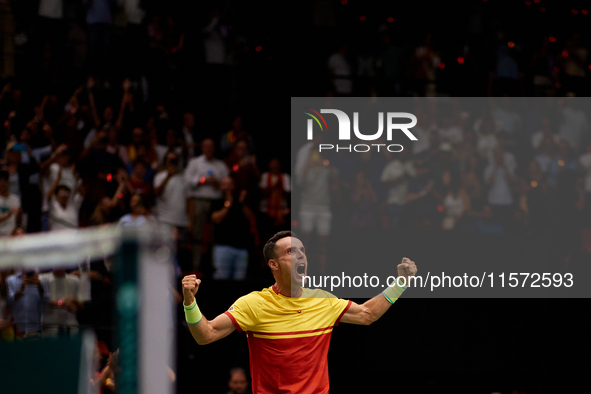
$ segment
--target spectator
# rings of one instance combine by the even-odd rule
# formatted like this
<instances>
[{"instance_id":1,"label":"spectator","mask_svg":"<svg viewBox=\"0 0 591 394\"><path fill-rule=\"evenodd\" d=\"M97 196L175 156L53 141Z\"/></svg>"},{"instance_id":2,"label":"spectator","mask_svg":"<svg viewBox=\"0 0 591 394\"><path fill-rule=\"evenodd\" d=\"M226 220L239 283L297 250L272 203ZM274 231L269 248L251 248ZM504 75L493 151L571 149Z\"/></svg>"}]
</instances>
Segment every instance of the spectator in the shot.
<instances>
[{"instance_id":1,"label":"spectator","mask_svg":"<svg viewBox=\"0 0 591 394\"><path fill-rule=\"evenodd\" d=\"M246 394L248 387L248 380L247 375L245 370L241 368L234 368L230 370L230 378L228 382L228 386L230 390L227 394Z\"/></svg>"},{"instance_id":2,"label":"spectator","mask_svg":"<svg viewBox=\"0 0 591 394\"><path fill-rule=\"evenodd\" d=\"M274 234L290 224L285 220L290 211L288 204L288 199L291 192L291 179L289 175L281 172L281 164L278 158L274 158L269 163L269 171L264 173L261 178L259 185L263 197L260 203L260 211L263 215L263 227L268 228L270 233ZM268 239L265 233L264 239Z\"/></svg>"},{"instance_id":3,"label":"spectator","mask_svg":"<svg viewBox=\"0 0 591 394\"><path fill-rule=\"evenodd\" d=\"M371 182L362 171L357 171L356 181L352 189L351 199L353 204L351 223L352 227L363 228L372 228L376 226L376 219L374 215L374 207L377 200L377 196L372 186Z\"/></svg>"},{"instance_id":4,"label":"spectator","mask_svg":"<svg viewBox=\"0 0 591 394\"><path fill-rule=\"evenodd\" d=\"M495 216L492 207L489 205L484 205L481 210L473 212L473 216L478 219L477 220L476 228L479 233L489 235L499 235L503 234L506 230Z\"/></svg>"},{"instance_id":5,"label":"spectator","mask_svg":"<svg viewBox=\"0 0 591 394\"><path fill-rule=\"evenodd\" d=\"M415 48L410 60L411 66L413 90L419 94L429 96L435 92L436 86L436 75L435 71L440 61L439 57L432 48L432 35L426 33L423 44Z\"/></svg>"},{"instance_id":6,"label":"spectator","mask_svg":"<svg viewBox=\"0 0 591 394\"><path fill-rule=\"evenodd\" d=\"M513 206L514 202L511 188L511 184L515 179L514 167L506 164L505 153L499 145L494 151L494 161L487 166L484 173L484 179L487 187L489 188L487 200L493 211L494 216L500 221L503 226L504 231L506 231L513 215Z\"/></svg>"},{"instance_id":7,"label":"spectator","mask_svg":"<svg viewBox=\"0 0 591 394\"><path fill-rule=\"evenodd\" d=\"M299 183L301 192L300 199L300 227L302 231L302 239L305 244L310 245L310 240L314 231L315 231L318 237L318 259L319 263L318 268L320 273L324 273L326 269L328 258L327 244L331 229L332 216L331 207L332 200L331 193L336 192L338 185L338 173L336 169L328 165L329 163L319 152L312 150L307 157L302 155L298 154L298 158L307 158Z\"/></svg>"},{"instance_id":8,"label":"spectator","mask_svg":"<svg viewBox=\"0 0 591 394\"><path fill-rule=\"evenodd\" d=\"M183 116L183 122L182 131L184 140L184 144L187 148L187 154L188 154L186 163L195 156L195 149L197 145L195 142L195 119L194 114L190 112L186 112ZM186 168L183 165L182 168Z\"/></svg>"},{"instance_id":9,"label":"spectator","mask_svg":"<svg viewBox=\"0 0 591 394\"><path fill-rule=\"evenodd\" d=\"M159 222L164 223L176 229L176 234L178 235L177 250L180 256L184 256L184 252L186 244L186 230L189 220L187 215L186 202L186 191L184 175L180 168L178 155L171 151L166 154L164 169L155 176L154 181L154 193L156 197L156 217Z\"/></svg>"},{"instance_id":10,"label":"spectator","mask_svg":"<svg viewBox=\"0 0 591 394\"><path fill-rule=\"evenodd\" d=\"M544 93L551 89L554 80L553 69L555 64L555 60L550 50L550 42L547 36L542 39L541 45L537 52L534 53L531 63L532 75L532 82L536 93Z\"/></svg>"},{"instance_id":11,"label":"spectator","mask_svg":"<svg viewBox=\"0 0 591 394\"><path fill-rule=\"evenodd\" d=\"M214 224L214 240L213 259L215 270L214 279L241 281L245 279L248 265L248 245L251 244L252 234L256 232L256 220L254 214L245 202L247 190L235 191L234 182L232 178L228 177L221 181L220 188L225 200L218 200L212 203L212 210L211 219Z\"/></svg>"},{"instance_id":12,"label":"spectator","mask_svg":"<svg viewBox=\"0 0 591 394\"><path fill-rule=\"evenodd\" d=\"M132 170L129 177L129 184L131 188L130 192L140 194L147 202L151 201L152 196L153 192L152 187L150 181L152 177L148 176L148 166L141 158L137 158L132 164Z\"/></svg>"},{"instance_id":13,"label":"spectator","mask_svg":"<svg viewBox=\"0 0 591 394\"><path fill-rule=\"evenodd\" d=\"M39 275L39 279L46 284L46 287L49 291L49 298L48 302L45 306L43 314L43 335L49 337L56 336L63 331L75 336L78 332L78 322L76 316L77 311L83 307L83 303L78 299L79 293L80 279L76 276L71 274L67 274L63 268L54 268L51 272Z\"/></svg>"},{"instance_id":14,"label":"spectator","mask_svg":"<svg viewBox=\"0 0 591 394\"><path fill-rule=\"evenodd\" d=\"M20 226L22 209L21 208L20 199L15 195L9 193L9 173L6 171L0 171L0 237L9 236L16 226Z\"/></svg>"},{"instance_id":15,"label":"spectator","mask_svg":"<svg viewBox=\"0 0 591 394\"><path fill-rule=\"evenodd\" d=\"M483 196L483 186L480 175L482 172L479 157L476 155L471 155L468 161L468 167L466 172L462 176L462 187L464 191L465 189L467 195L472 201L477 200L481 200Z\"/></svg>"},{"instance_id":16,"label":"spectator","mask_svg":"<svg viewBox=\"0 0 591 394\"><path fill-rule=\"evenodd\" d=\"M475 133L469 130L464 134L464 138L462 142L455 146L454 157L455 161L457 161L459 165L460 173L463 174L468 171L469 164L470 158L476 155L479 153L475 145Z\"/></svg>"},{"instance_id":17,"label":"spectator","mask_svg":"<svg viewBox=\"0 0 591 394\"><path fill-rule=\"evenodd\" d=\"M145 202L144 198L139 194L134 194L131 198L129 203L131 212L127 214L120 218L118 225L125 227L127 226L134 227L140 227L145 225L154 220L155 220L153 216L149 214Z\"/></svg>"},{"instance_id":18,"label":"spectator","mask_svg":"<svg viewBox=\"0 0 591 394\"><path fill-rule=\"evenodd\" d=\"M587 116L580 107L580 105L572 96L564 99L564 104L562 110L562 121L559 128L559 136L561 140L566 140L571 147L578 147L583 146L582 144L589 141L590 125Z\"/></svg>"},{"instance_id":19,"label":"spectator","mask_svg":"<svg viewBox=\"0 0 591 394\"><path fill-rule=\"evenodd\" d=\"M589 50L580 45L581 37L580 33L575 33L572 37L566 40L566 44L562 53L561 59L562 61L560 65L563 72L561 76L561 81L563 82L564 86L567 91L580 92L589 85L585 79L586 75L585 67L588 63ZM572 143L574 141L568 141Z\"/></svg>"},{"instance_id":20,"label":"spectator","mask_svg":"<svg viewBox=\"0 0 591 394\"><path fill-rule=\"evenodd\" d=\"M415 225L419 227L431 227L436 223L440 222L440 213L436 210L437 202L433 188L435 184L431 174L431 169L427 162L420 160L416 160L416 176L409 179L405 207L404 205L405 216L412 219Z\"/></svg>"},{"instance_id":21,"label":"spectator","mask_svg":"<svg viewBox=\"0 0 591 394\"><path fill-rule=\"evenodd\" d=\"M439 128L440 140L443 143L447 142L455 145L461 143L463 139L463 132L453 114L446 115L448 116L443 116L442 121L441 127Z\"/></svg>"},{"instance_id":22,"label":"spectator","mask_svg":"<svg viewBox=\"0 0 591 394\"><path fill-rule=\"evenodd\" d=\"M166 143L157 145L154 148L158 158L158 163L162 166L166 166L165 160L167 153L171 152L175 153L176 156L179 163L179 168L184 169L187 161L184 159L187 157L186 146L182 139L177 138L177 134L174 129L168 129L166 133Z\"/></svg>"},{"instance_id":23,"label":"spectator","mask_svg":"<svg viewBox=\"0 0 591 394\"><path fill-rule=\"evenodd\" d=\"M464 214L470 210L470 199L465 191L462 187L461 180L459 176L452 175L451 171L447 170L444 173L442 181L447 190L443 202L444 218L442 224L442 228L445 230L451 230L458 227L458 223L462 218Z\"/></svg>"},{"instance_id":24,"label":"spectator","mask_svg":"<svg viewBox=\"0 0 591 394\"><path fill-rule=\"evenodd\" d=\"M88 186L88 191L87 195L93 208L103 196L112 194L118 186L111 182L123 167L123 162L117 153L107 149L109 140L107 132L101 129L96 135L90 147L83 151L80 158L81 166L85 176L85 182Z\"/></svg>"},{"instance_id":25,"label":"spectator","mask_svg":"<svg viewBox=\"0 0 591 394\"><path fill-rule=\"evenodd\" d=\"M546 137L542 142L541 151L535 158L539 165L543 173L549 173L552 162L555 160L556 155L555 150L556 144L554 141L553 137Z\"/></svg>"},{"instance_id":26,"label":"spectator","mask_svg":"<svg viewBox=\"0 0 591 394\"><path fill-rule=\"evenodd\" d=\"M492 119L488 117L483 118L479 119L475 122L474 129L477 132L478 138L477 146L478 150L483 157L491 157L493 151L497 145L497 139L494 131L494 124Z\"/></svg>"},{"instance_id":27,"label":"spectator","mask_svg":"<svg viewBox=\"0 0 591 394\"><path fill-rule=\"evenodd\" d=\"M118 175L119 186L112 197L110 198L106 196L102 198L95 208L92 215L89 220L89 225L99 225L116 222L120 216L116 208L127 189L126 186L126 182L123 178L124 173Z\"/></svg>"},{"instance_id":28,"label":"spectator","mask_svg":"<svg viewBox=\"0 0 591 394\"><path fill-rule=\"evenodd\" d=\"M155 151L147 140L146 135L144 131L141 127L137 127L132 130L132 142L128 145L127 150L127 157L128 163L135 161L139 157L137 156L145 155L145 161L151 164L156 163L156 168L158 165L158 157Z\"/></svg>"},{"instance_id":29,"label":"spectator","mask_svg":"<svg viewBox=\"0 0 591 394\"><path fill-rule=\"evenodd\" d=\"M235 186L238 191L246 190L248 194L248 199L247 204L252 207L255 201L258 201L258 184L260 177L260 173L256 161L256 156L249 154L247 141L241 140L234 145L234 148L231 154L226 160L226 165L231 171L231 175L235 182Z\"/></svg>"},{"instance_id":30,"label":"spectator","mask_svg":"<svg viewBox=\"0 0 591 394\"><path fill-rule=\"evenodd\" d=\"M6 280L8 291L8 301L15 324L16 328L16 336L20 338L37 337L41 336L41 319L44 306L48 301L49 297L49 290L46 283L40 280L38 274L34 271L27 271L9 276Z\"/></svg>"},{"instance_id":31,"label":"spectator","mask_svg":"<svg viewBox=\"0 0 591 394\"><path fill-rule=\"evenodd\" d=\"M551 202L547 178L543 173L538 161L532 160L529 164L528 170L524 178L520 180L521 184L520 190L521 192L520 207L526 216L526 220L532 231L537 235L542 235L549 226L551 222Z\"/></svg>"},{"instance_id":32,"label":"spectator","mask_svg":"<svg viewBox=\"0 0 591 394\"><path fill-rule=\"evenodd\" d=\"M412 151L415 156L420 154L429 150L431 141L430 134L437 131L436 117L431 115L430 111L421 109L418 105L415 110L415 114L419 120L417 126L413 128L413 134L417 137L417 141L413 141L412 146Z\"/></svg>"},{"instance_id":33,"label":"spectator","mask_svg":"<svg viewBox=\"0 0 591 394\"><path fill-rule=\"evenodd\" d=\"M496 104L493 98L492 101L492 114L496 127L496 133L505 132L512 136L522 131L522 120L520 114L511 106L515 102L506 96L500 98L500 103Z\"/></svg>"},{"instance_id":34,"label":"spectator","mask_svg":"<svg viewBox=\"0 0 591 394\"><path fill-rule=\"evenodd\" d=\"M79 211L84 197L78 192L78 188L71 190L68 186L61 184L63 171L61 168L58 175L47 195L49 207L49 230L78 228Z\"/></svg>"},{"instance_id":35,"label":"spectator","mask_svg":"<svg viewBox=\"0 0 591 394\"><path fill-rule=\"evenodd\" d=\"M223 198L220 189L220 180L228 177L229 173L227 166L221 161L214 157L215 149L214 142L210 139L205 139L202 143L202 148L203 154L190 160L184 175L187 191L187 208L189 216L188 233L192 233L193 255L193 269L199 269L201 259L201 252L204 227L209 215L213 201Z\"/></svg>"},{"instance_id":36,"label":"spectator","mask_svg":"<svg viewBox=\"0 0 591 394\"><path fill-rule=\"evenodd\" d=\"M552 139L556 143L558 143L560 138L558 134L554 133L552 129L550 120L546 115L542 118L540 130L533 134L531 141L533 149L537 151L541 148L542 142L548 138Z\"/></svg>"},{"instance_id":37,"label":"spectator","mask_svg":"<svg viewBox=\"0 0 591 394\"><path fill-rule=\"evenodd\" d=\"M403 208L407 200L408 180L416 176L416 172L412 161L406 159L404 156L396 156L393 160L388 163L382 172L381 180L385 185L389 186L389 190L387 199L388 209L390 213L390 225L393 230L400 230L400 220L402 216ZM402 154L402 152L397 154L398 155Z\"/></svg>"},{"instance_id":38,"label":"spectator","mask_svg":"<svg viewBox=\"0 0 591 394\"><path fill-rule=\"evenodd\" d=\"M330 73L334 78L332 81L336 94L343 96L347 96L352 93L351 68L346 58L347 54L347 47L343 44L337 52L331 55L328 61L328 68Z\"/></svg>"},{"instance_id":39,"label":"spectator","mask_svg":"<svg viewBox=\"0 0 591 394\"><path fill-rule=\"evenodd\" d=\"M232 129L222 135L220 142L220 146L222 153L226 155L230 153L234 147L237 141L243 140L247 142L248 152L254 152L254 143L251 136L243 129L243 120L242 116L236 116L232 123Z\"/></svg>"}]
</instances>

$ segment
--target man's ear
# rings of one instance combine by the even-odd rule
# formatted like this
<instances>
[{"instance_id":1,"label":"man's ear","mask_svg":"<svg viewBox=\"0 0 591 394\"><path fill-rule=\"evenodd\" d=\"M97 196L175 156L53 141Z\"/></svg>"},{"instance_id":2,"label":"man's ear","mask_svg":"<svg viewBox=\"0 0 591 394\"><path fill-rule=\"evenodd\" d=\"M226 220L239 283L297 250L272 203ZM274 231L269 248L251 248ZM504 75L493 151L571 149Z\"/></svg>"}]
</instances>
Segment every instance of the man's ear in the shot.
<instances>
[{"instance_id":1,"label":"man's ear","mask_svg":"<svg viewBox=\"0 0 591 394\"><path fill-rule=\"evenodd\" d=\"M279 265L277 261L273 259L270 259L267 264L268 264L269 268L273 271L277 270L279 269Z\"/></svg>"}]
</instances>

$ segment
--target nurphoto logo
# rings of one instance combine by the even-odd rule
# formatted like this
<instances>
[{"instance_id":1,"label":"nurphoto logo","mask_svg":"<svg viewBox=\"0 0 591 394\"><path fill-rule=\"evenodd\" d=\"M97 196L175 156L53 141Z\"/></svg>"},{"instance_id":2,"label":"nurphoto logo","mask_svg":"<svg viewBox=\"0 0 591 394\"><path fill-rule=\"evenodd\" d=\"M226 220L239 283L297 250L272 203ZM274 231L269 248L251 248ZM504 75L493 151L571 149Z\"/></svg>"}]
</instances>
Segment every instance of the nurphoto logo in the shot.
<instances>
[{"instance_id":1,"label":"nurphoto logo","mask_svg":"<svg viewBox=\"0 0 591 394\"><path fill-rule=\"evenodd\" d=\"M386 123L386 139L391 142L394 131L398 130L403 132L412 142L418 139L408 130L417 125L417 119L415 115L405 112L378 112L378 131L372 134L362 134L359 128L359 112L353 112L353 133L356 138L363 141L374 141L380 139L384 132L384 123ZM304 107L307 111L303 112L311 118L307 120L307 140L314 140L314 121L319 127L321 131L328 130L328 124L322 114L331 114L336 116L338 123L338 137L339 141L351 141L352 137L351 132L351 122L349 117L345 112L335 109L320 109L320 112L310 108ZM379 153L381 147L385 147L391 152L402 152L403 146L399 144L367 144L345 145L321 143L318 146L319 152L330 150L356 152L367 152L375 147ZM408 119L410 123L396 123L395 120Z\"/></svg>"}]
</instances>

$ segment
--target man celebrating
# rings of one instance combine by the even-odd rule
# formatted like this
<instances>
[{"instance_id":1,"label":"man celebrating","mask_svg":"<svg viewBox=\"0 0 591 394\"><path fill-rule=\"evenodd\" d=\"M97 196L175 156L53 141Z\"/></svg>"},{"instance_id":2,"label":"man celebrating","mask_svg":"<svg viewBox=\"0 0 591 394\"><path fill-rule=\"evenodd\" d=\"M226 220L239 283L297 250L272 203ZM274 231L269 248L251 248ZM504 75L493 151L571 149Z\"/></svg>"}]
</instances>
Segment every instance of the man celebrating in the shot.
<instances>
[{"instance_id":1,"label":"man celebrating","mask_svg":"<svg viewBox=\"0 0 591 394\"><path fill-rule=\"evenodd\" d=\"M253 292L240 298L225 312L212 320L206 319L201 313L195 299L201 281L194 275L185 276L182 281L185 313L190 331L198 344L208 344L225 337L235 330L246 332L249 346L253 393L302 393L315 394L328 393L329 386L327 356L332 330L340 322L367 325L378 320L396 300L406 288L397 284L388 288L381 294L360 305L348 300L338 299L328 292L303 288L302 283L307 271L307 260L302 242L290 231L282 231L273 236L264 247L263 254L274 276L275 285L258 292ZM398 277L405 277L407 284L417 271L414 261L404 258L398 266Z\"/></svg>"}]
</instances>

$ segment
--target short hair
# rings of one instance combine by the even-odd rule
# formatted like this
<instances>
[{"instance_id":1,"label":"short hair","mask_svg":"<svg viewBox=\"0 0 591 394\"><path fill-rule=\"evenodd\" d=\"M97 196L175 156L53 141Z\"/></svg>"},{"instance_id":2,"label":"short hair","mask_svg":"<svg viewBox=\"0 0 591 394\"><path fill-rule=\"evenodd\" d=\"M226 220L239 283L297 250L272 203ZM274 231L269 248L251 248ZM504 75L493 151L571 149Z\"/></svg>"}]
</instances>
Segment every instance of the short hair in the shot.
<instances>
[{"instance_id":1,"label":"short hair","mask_svg":"<svg viewBox=\"0 0 591 394\"><path fill-rule=\"evenodd\" d=\"M244 369L240 367L234 367L236 368L232 368L229 373L230 374L230 378L236 374L239 373L243 374L246 377L244 378L248 378L248 376L245 370L246 369Z\"/></svg>"},{"instance_id":2,"label":"short hair","mask_svg":"<svg viewBox=\"0 0 591 394\"><path fill-rule=\"evenodd\" d=\"M135 168L136 166L141 164L142 165L147 169L148 167L147 163L141 158L137 158L133 161L132 166L132 168Z\"/></svg>"},{"instance_id":3,"label":"short hair","mask_svg":"<svg viewBox=\"0 0 591 394\"><path fill-rule=\"evenodd\" d=\"M283 238L290 237L297 238L297 236L294 232L290 231L280 231L268 240L264 246L263 251L264 258L266 263L271 259L275 257L275 250L276 242Z\"/></svg>"}]
</instances>

